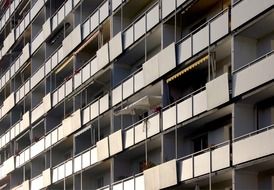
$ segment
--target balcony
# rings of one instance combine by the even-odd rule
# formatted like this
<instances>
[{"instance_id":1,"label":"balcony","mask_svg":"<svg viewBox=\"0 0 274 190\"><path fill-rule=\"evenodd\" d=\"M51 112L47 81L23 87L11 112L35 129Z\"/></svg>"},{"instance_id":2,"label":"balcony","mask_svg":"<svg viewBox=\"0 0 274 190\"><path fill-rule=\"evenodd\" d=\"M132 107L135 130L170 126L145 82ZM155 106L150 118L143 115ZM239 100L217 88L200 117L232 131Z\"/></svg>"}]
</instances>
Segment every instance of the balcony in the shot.
<instances>
[{"instance_id":1,"label":"balcony","mask_svg":"<svg viewBox=\"0 0 274 190\"><path fill-rule=\"evenodd\" d=\"M230 167L230 147L229 142L225 142L225 143L220 144L201 151L185 157L178 160L179 164L179 180L182 181L188 180L197 177L214 172Z\"/></svg>"},{"instance_id":2,"label":"balcony","mask_svg":"<svg viewBox=\"0 0 274 190\"><path fill-rule=\"evenodd\" d=\"M156 113L144 119L129 127L124 130L124 147L127 148L128 148L138 143L159 133L160 131L160 114L158 113Z\"/></svg>"},{"instance_id":3,"label":"balcony","mask_svg":"<svg viewBox=\"0 0 274 190\"><path fill-rule=\"evenodd\" d=\"M48 112L51 108L51 94L46 95L43 99L41 103L32 110L31 115L31 123L35 122L35 121Z\"/></svg>"},{"instance_id":4,"label":"balcony","mask_svg":"<svg viewBox=\"0 0 274 190\"><path fill-rule=\"evenodd\" d=\"M150 7L142 16L141 16L136 20L128 27L124 30L123 35L124 39L123 44L125 49L132 45L135 42L142 37L145 33L149 31L155 26L159 23L160 19L160 13L159 4L157 3Z\"/></svg>"},{"instance_id":5,"label":"balcony","mask_svg":"<svg viewBox=\"0 0 274 190\"><path fill-rule=\"evenodd\" d=\"M112 104L113 106L119 103L123 100L127 98L135 93L144 87L143 70L137 70L136 72L131 75L112 90Z\"/></svg>"},{"instance_id":6,"label":"balcony","mask_svg":"<svg viewBox=\"0 0 274 190\"><path fill-rule=\"evenodd\" d=\"M97 117L101 114L108 110L109 108L109 94L107 94L101 97L96 100L92 101L94 102L90 104L90 105L83 109L82 116L83 114L83 124L85 124Z\"/></svg>"},{"instance_id":7,"label":"balcony","mask_svg":"<svg viewBox=\"0 0 274 190\"><path fill-rule=\"evenodd\" d=\"M229 9L226 9L216 15L212 18L205 24L201 26L190 34L178 42L178 51L177 60L178 64L180 64L187 60L201 51L208 47L209 45L214 43L226 36L229 32Z\"/></svg>"},{"instance_id":8,"label":"balcony","mask_svg":"<svg viewBox=\"0 0 274 190\"><path fill-rule=\"evenodd\" d=\"M11 189L14 190L29 190L30 188L30 182L31 181L27 180L25 181L21 184L20 185L13 188Z\"/></svg>"},{"instance_id":9,"label":"balcony","mask_svg":"<svg viewBox=\"0 0 274 190\"><path fill-rule=\"evenodd\" d=\"M92 146L89 150L82 153L78 155L71 159L65 161L52 169L53 176L52 177L52 183L54 183L67 177L71 175L96 163L97 161L97 148L95 145L93 148Z\"/></svg>"},{"instance_id":10,"label":"balcony","mask_svg":"<svg viewBox=\"0 0 274 190\"><path fill-rule=\"evenodd\" d=\"M231 29L233 30L252 19L264 11L274 5L272 0L262 0L258 5L258 1L256 0L238 0L233 6L231 10Z\"/></svg>"},{"instance_id":11,"label":"balcony","mask_svg":"<svg viewBox=\"0 0 274 190\"><path fill-rule=\"evenodd\" d=\"M32 42L31 45L31 54L33 54L40 46L44 41L44 37L43 30L40 31L40 32L35 38Z\"/></svg>"},{"instance_id":12,"label":"balcony","mask_svg":"<svg viewBox=\"0 0 274 190\"><path fill-rule=\"evenodd\" d=\"M144 179L144 175L142 174L137 174L137 175L127 178L121 181L116 182L111 185L113 190L145 190Z\"/></svg>"},{"instance_id":13,"label":"balcony","mask_svg":"<svg viewBox=\"0 0 274 190\"><path fill-rule=\"evenodd\" d=\"M71 11L73 7L73 0L70 0L66 1L62 7L61 6L52 18L51 17L52 21L52 31L58 26Z\"/></svg>"},{"instance_id":14,"label":"balcony","mask_svg":"<svg viewBox=\"0 0 274 190\"><path fill-rule=\"evenodd\" d=\"M271 126L263 128L259 130L250 133L239 137L235 139L234 139L232 147L233 149L233 165L241 164L242 163L256 159L273 154L274 150L272 146L268 146L273 142L273 138L274 132L273 125L271 125ZM245 150L244 152L242 151Z\"/></svg>"},{"instance_id":15,"label":"balcony","mask_svg":"<svg viewBox=\"0 0 274 190\"><path fill-rule=\"evenodd\" d=\"M96 29L109 15L109 3L108 1L104 1L92 14L83 24L82 27L83 40L84 39Z\"/></svg>"},{"instance_id":16,"label":"balcony","mask_svg":"<svg viewBox=\"0 0 274 190\"><path fill-rule=\"evenodd\" d=\"M234 72L233 81L233 96L235 97L246 92L274 79L274 55L272 50L271 52L266 54L261 57L258 58L244 66L240 68ZM249 81L248 83L245 81Z\"/></svg>"}]
</instances>

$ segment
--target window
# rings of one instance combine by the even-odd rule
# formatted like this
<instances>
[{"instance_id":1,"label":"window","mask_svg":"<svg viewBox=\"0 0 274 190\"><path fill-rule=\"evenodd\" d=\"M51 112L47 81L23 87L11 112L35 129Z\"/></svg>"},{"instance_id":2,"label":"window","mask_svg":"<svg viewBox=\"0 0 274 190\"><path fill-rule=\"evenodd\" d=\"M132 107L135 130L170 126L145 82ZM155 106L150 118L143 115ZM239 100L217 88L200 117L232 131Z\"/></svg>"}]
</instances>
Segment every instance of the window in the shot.
<instances>
[{"instance_id":1,"label":"window","mask_svg":"<svg viewBox=\"0 0 274 190\"><path fill-rule=\"evenodd\" d=\"M194 152L202 151L201 150L208 148L208 135L206 134L203 135L198 137L197 136L194 140L193 138Z\"/></svg>"}]
</instances>

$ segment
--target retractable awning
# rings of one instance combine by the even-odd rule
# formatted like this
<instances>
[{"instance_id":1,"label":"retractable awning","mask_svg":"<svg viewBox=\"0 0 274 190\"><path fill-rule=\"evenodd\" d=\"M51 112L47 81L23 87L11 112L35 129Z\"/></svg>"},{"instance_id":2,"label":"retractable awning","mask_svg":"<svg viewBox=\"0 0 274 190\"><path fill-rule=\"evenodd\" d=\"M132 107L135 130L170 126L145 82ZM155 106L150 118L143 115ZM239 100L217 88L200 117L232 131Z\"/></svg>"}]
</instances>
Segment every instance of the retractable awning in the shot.
<instances>
[{"instance_id":1,"label":"retractable awning","mask_svg":"<svg viewBox=\"0 0 274 190\"><path fill-rule=\"evenodd\" d=\"M177 73L175 74L171 77L166 80L167 84L168 83L174 80L182 75L187 72L191 70L202 63L203 63L208 60L208 56L209 57L207 54L206 56L193 63L189 66L183 69Z\"/></svg>"}]
</instances>

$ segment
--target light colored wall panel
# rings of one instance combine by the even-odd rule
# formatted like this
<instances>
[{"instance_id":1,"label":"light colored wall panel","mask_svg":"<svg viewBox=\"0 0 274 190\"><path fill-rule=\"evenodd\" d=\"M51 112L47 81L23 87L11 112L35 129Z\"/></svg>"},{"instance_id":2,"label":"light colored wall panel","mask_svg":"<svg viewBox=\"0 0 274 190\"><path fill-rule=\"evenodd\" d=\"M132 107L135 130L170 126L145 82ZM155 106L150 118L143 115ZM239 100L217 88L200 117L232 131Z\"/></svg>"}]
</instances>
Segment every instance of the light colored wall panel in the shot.
<instances>
[{"instance_id":1,"label":"light colored wall panel","mask_svg":"<svg viewBox=\"0 0 274 190\"><path fill-rule=\"evenodd\" d=\"M229 12L227 11L220 16L219 16L210 23L210 42L213 43L220 39L229 33Z\"/></svg>"},{"instance_id":2,"label":"light colored wall panel","mask_svg":"<svg viewBox=\"0 0 274 190\"><path fill-rule=\"evenodd\" d=\"M208 47L209 43L209 26L207 25L201 29L196 33L193 36L193 54L195 54L199 52L207 47Z\"/></svg>"},{"instance_id":3,"label":"light colored wall panel","mask_svg":"<svg viewBox=\"0 0 274 190\"><path fill-rule=\"evenodd\" d=\"M142 88L144 87L144 77L143 70L139 72L134 75L134 91L136 92Z\"/></svg>"},{"instance_id":4,"label":"light colored wall panel","mask_svg":"<svg viewBox=\"0 0 274 190\"><path fill-rule=\"evenodd\" d=\"M182 160L180 163L180 178L179 176L180 181L188 180L189 179L193 178L193 158L187 158L189 159Z\"/></svg>"},{"instance_id":5,"label":"light colored wall panel","mask_svg":"<svg viewBox=\"0 0 274 190\"><path fill-rule=\"evenodd\" d=\"M177 184L177 171L176 160L173 160L166 162L160 165L159 166L159 177L160 189L163 189L168 187L173 186Z\"/></svg>"},{"instance_id":6,"label":"light colored wall panel","mask_svg":"<svg viewBox=\"0 0 274 190\"><path fill-rule=\"evenodd\" d=\"M158 57L159 71L159 75L161 76L165 74L171 70L176 67L176 62L175 47L175 43L173 43L171 44L160 52Z\"/></svg>"},{"instance_id":7,"label":"light colored wall panel","mask_svg":"<svg viewBox=\"0 0 274 190\"><path fill-rule=\"evenodd\" d=\"M123 44L125 49L131 45L134 41L134 31L133 26L129 28L124 32L123 37Z\"/></svg>"},{"instance_id":8,"label":"light colored wall panel","mask_svg":"<svg viewBox=\"0 0 274 190\"><path fill-rule=\"evenodd\" d=\"M127 148L133 145L134 143L134 133L133 128L130 129L125 131L124 134L124 144L125 148Z\"/></svg>"},{"instance_id":9,"label":"light colored wall panel","mask_svg":"<svg viewBox=\"0 0 274 190\"><path fill-rule=\"evenodd\" d=\"M192 39L193 38L189 37L188 38L181 42L178 47L178 64L180 64L184 62L185 60L189 59L192 55Z\"/></svg>"},{"instance_id":10,"label":"light colored wall panel","mask_svg":"<svg viewBox=\"0 0 274 190\"><path fill-rule=\"evenodd\" d=\"M100 104L100 114L108 110L109 108L109 94L107 94L105 95L101 98L99 102Z\"/></svg>"},{"instance_id":11,"label":"light colored wall panel","mask_svg":"<svg viewBox=\"0 0 274 190\"><path fill-rule=\"evenodd\" d=\"M177 117L178 123L182 122L192 117L192 99L191 97L183 101L178 104L177 105Z\"/></svg>"},{"instance_id":12,"label":"light colored wall panel","mask_svg":"<svg viewBox=\"0 0 274 190\"><path fill-rule=\"evenodd\" d=\"M226 73L222 75L211 81L207 83L206 83L207 109L208 110L212 109L228 101L229 101L229 92L228 77L228 73Z\"/></svg>"},{"instance_id":13,"label":"light colored wall panel","mask_svg":"<svg viewBox=\"0 0 274 190\"><path fill-rule=\"evenodd\" d=\"M177 0L162 0L162 18L164 18L170 14L171 12L175 10L175 1Z\"/></svg>"},{"instance_id":14,"label":"light colored wall panel","mask_svg":"<svg viewBox=\"0 0 274 190\"><path fill-rule=\"evenodd\" d=\"M176 125L176 107L175 105L171 107L166 110L163 111L163 130L165 130L175 125Z\"/></svg>"},{"instance_id":15,"label":"light colored wall panel","mask_svg":"<svg viewBox=\"0 0 274 190\"><path fill-rule=\"evenodd\" d=\"M43 187L46 187L50 185L51 183L51 169L50 168L42 172L43 180Z\"/></svg>"},{"instance_id":16,"label":"light colored wall panel","mask_svg":"<svg viewBox=\"0 0 274 190\"><path fill-rule=\"evenodd\" d=\"M62 43L63 45L63 50L64 56L68 55L74 48L80 44L82 39L81 38L81 26L79 23L79 25L75 27L73 31L64 39Z\"/></svg>"},{"instance_id":17,"label":"light colored wall panel","mask_svg":"<svg viewBox=\"0 0 274 190\"><path fill-rule=\"evenodd\" d=\"M160 115L158 114L152 117L147 120L147 126L146 124L147 130L147 137L150 137L160 132Z\"/></svg>"},{"instance_id":18,"label":"light colored wall panel","mask_svg":"<svg viewBox=\"0 0 274 190\"><path fill-rule=\"evenodd\" d=\"M145 19L145 17L143 17L137 21L134 25L134 37L135 41L145 34L146 30Z\"/></svg>"},{"instance_id":19,"label":"light colored wall panel","mask_svg":"<svg viewBox=\"0 0 274 190\"><path fill-rule=\"evenodd\" d=\"M148 85L149 84L153 81L159 77L158 54L156 55L144 63L143 66L144 83L144 85Z\"/></svg>"},{"instance_id":20,"label":"light colored wall panel","mask_svg":"<svg viewBox=\"0 0 274 190\"><path fill-rule=\"evenodd\" d=\"M109 41L109 53L110 61L112 61L118 56L122 53L123 49L122 48L122 34L121 32L117 34Z\"/></svg>"},{"instance_id":21,"label":"light colored wall panel","mask_svg":"<svg viewBox=\"0 0 274 190\"><path fill-rule=\"evenodd\" d=\"M109 142L108 137L105 137L105 138L101 140L96 143L97 149L97 157L98 161L101 161L109 157Z\"/></svg>"},{"instance_id":22,"label":"light colored wall panel","mask_svg":"<svg viewBox=\"0 0 274 190\"><path fill-rule=\"evenodd\" d=\"M100 70L101 69L108 64L110 60L109 57L109 43L106 43L105 45L100 48L97 52L97 60L98 68L96 69Z\"/></svg>"},{"instance_id":23,"label":"light colored wall panel","mask_svg":"<svg viewBox=\"0 0 274 190\"><path fill-rule=\"evenodd\" d=\"M271 80L274 78L274 62L273 64L274 58L274 54L270 56L265 58L255 64L252 65L242 70L237 72L233 77L233 96L235 97L254 88ZM250 82L245 82L248 81Z\"/></svg>"},{"instance_id":24,"label":"light colored wall panel","mask_svg":"<svg viewBox=\"0 0 274 190\"><path fill-rule=\"evenodd\" d=\"M153 167L144 171L144 179L145 189L148 190L146 189L153 190L159 190L160 188L160 179L159 175L160 176L159 172L160 168L159 166L154 166L156 167Z\"/></svg>"},{"instance_id":25,"label":"light colored wall panel","mask_svg":"<svg viewBox=\"0 0 274 190\"><path fill-rule=\"evenodd\" d=\"M211 156L212 154L212 171L216 171L222 169L223 169L230 166L230 150L229 145L224 145L226 146L223 146L213 150L212 151Z\"/></svg>"},{"instance_id":26,"label":"light colored wall panel","mask_svg":"<svg viewBox=\"0 0 274 190\"><path fill-rule=\"evenodd\" d=\"M259 4L257 0L243 0L232 7L231 12L231 26L232 30L233 30L240 26L254 17L274 4L273 0L261 0Z\"/></svg>"},{"instance_id":27,"label":"light colored wall panel","mask_svg":"<svg viewBox=\"0 0 274 190\"><path fill-rule=\"evenodd\" d=\"M206 153L201 154L194 157L194 175L195 177L206 174L210 172L210 152L206 152Z\"/></svg>"},{"instance_id":28,"label":"light colored wall panel","mask_svg":"<svg viewBox=\"0 0 274 190\"><path fill-rule=\"evenodd\" d=\"M42 28L44 40L48 39L47 38L51 33L51 19L50 18L43 24Z\"/></svg>"},{"instance_id":29,"label":"light colored wall panel","mask_svg":"<svg viewBox=\"0 0 274 190\"><path fill-rule=\"evenodd\" d=\"M117 104L122 101L122 85L119 85L119 86L112 90L112 106L116 105Z\"/></svg>"},{"instance_id":30,"label":"light colored wall panel","mask_svg":"<svg viewBox=\"0 0 274 190\"><path fill-rule=\"evenodd\" d=\"M123 83L123 99L125 99L131 95L133 94L133 90L134 86L133 81L133 77L130 78L126 81Z\"/></svg>"},{"instance_id":31,"label":"light colored wall panel","mask_svg":"<svg viewBox=\"0 0 274 190\"><path fill-rule=\"evenodd\" d=\"M269 145L274 143L274 137L273 139L274 133L274 128L270 130L266 131L256 135L234 142L232 147L233 153L233 165L238 164L255 159L268 155L273 154L274 152L274 147Z\"/></svg>"},{"instance_id":32,"label":"light colored wall panel","mask_svg":"<svg viewBox=\"0 0 274 190\"><path fill-rule=\"evenodd\" d=\"M201 92L195 95L194 94L193 101L193 110L194 116L203 112L207 110L207 97L206 90L205 90Z\"/></svg>"},{"instance_id":33,"label":"light colored wall panel","mask_svg":"<svg viewBox=\"0 0 274 190\"><path fill-rule=\"evenodd\" d=\"M146 138L146 124L143 122L135 126L135 143L136 143L140 142Z\"/></svg>"},{"instance_id":34,"label":"light colored wall panel","mask_svg":"<svg viewBox=\"0 0 274 190\"><path fill-rule=\"evenodd\" d=\"M89 166L90 166L90 151L85 152L82 156L82 158L83 164L82 162L82 167L85 168Z\"/></svg>"},{"instance_id":35,"label":"light colored wall panel","mask_svg":"<svg viewBox=\"0 0 274 190\"><path fill-rule=\"evenodd\" d=\"M144 175L142 175L135 178L135 190L145 190L145 187L144 182L145 184L144 179Z\"/></svg>"},{"instance_id":36,"label":"light colored wall panel","mask_svg":"<svg viewBox=\"0 0 274 190\"><path fill-rule=\"evenodd\" d=\"M147 27L147 31L148 31L156 25L158 24L156 23L158 23L160 19L159 4L156 5L148 12L146 16L147 22L146 21Z\"/></svg>"},{"instance_id":37,"label":"light colored wall panel","mask_svg":"<svg viewBox=\"0 0 274 190\"><path fill-rule=\"evenodd\" d=\"M117 132L111 134L110 136L109 134L109 150L110 156L114 155L122 151L123 149L122 132L122 130L120 130L116 131Z\"/></svg>"}]
</instances>

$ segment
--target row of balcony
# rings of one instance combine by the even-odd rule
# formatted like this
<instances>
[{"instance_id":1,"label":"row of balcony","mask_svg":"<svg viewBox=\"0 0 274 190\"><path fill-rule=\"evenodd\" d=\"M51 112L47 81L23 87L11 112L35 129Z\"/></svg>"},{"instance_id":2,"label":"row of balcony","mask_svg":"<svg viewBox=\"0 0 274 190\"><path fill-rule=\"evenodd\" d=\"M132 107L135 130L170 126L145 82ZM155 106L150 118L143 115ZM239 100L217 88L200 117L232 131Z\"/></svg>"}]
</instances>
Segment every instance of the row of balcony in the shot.
<instances>
[{"instance_id":1,"label":"row of balcony","mask_svg":"<svg viewBox=\"0 0 274 190\"><path fill-rule=\"evenodd\" d=\"M15 42L20 36L32 21L47 1L48 0L38 0L32 8L25 16L24 18L18 26L11 30L7 37L4 41L4 45L2 49L0 51L1 55L1 59L4 56L13 45Z\"/></svg>"},{"instance_id":2,"label":"row of balcony","mask_svg":"<svg viewBox=\"0 0 274 190\"><path fill-rule=\"evenodd\" d=\"M14 12L18 7L22 1L23 0L14 0L10 5L8 9L7 9L3 15L0 20L0 31L1 31L8 21L13 14Z\"/></svg>"},{"instance_id":3,"label":"row of balcony","mask_svg":"<svg viewBox=\"0 0 274 190\"><path fill-rule=\"evenodd\" d=\"M23 115L21 120L20 120L16 123L10 128L9 127L8 131L3 134L0 138L0 149L4 147L11 141L13 140L20 134L27 129L30 125L30 116L29 111Z\"/></svg>"},{"instance_id":4,"label":"row of balcony","mask_svg":"<svg viewBox=\"0 0 274 190\"><path fill-rule=\"evenodd\" d=\"M32 159L45 150L53 146L53 145L59 141L63 140L64 138L68 136L81 127L81 117L80 110L77 110L72 114L68 117L62 121L62 123L49 132L42 138L37 142L33 144L29 147L19 153L16 157L16 168L20 167L31 159Z\"/></svg>"}]
</instances>

